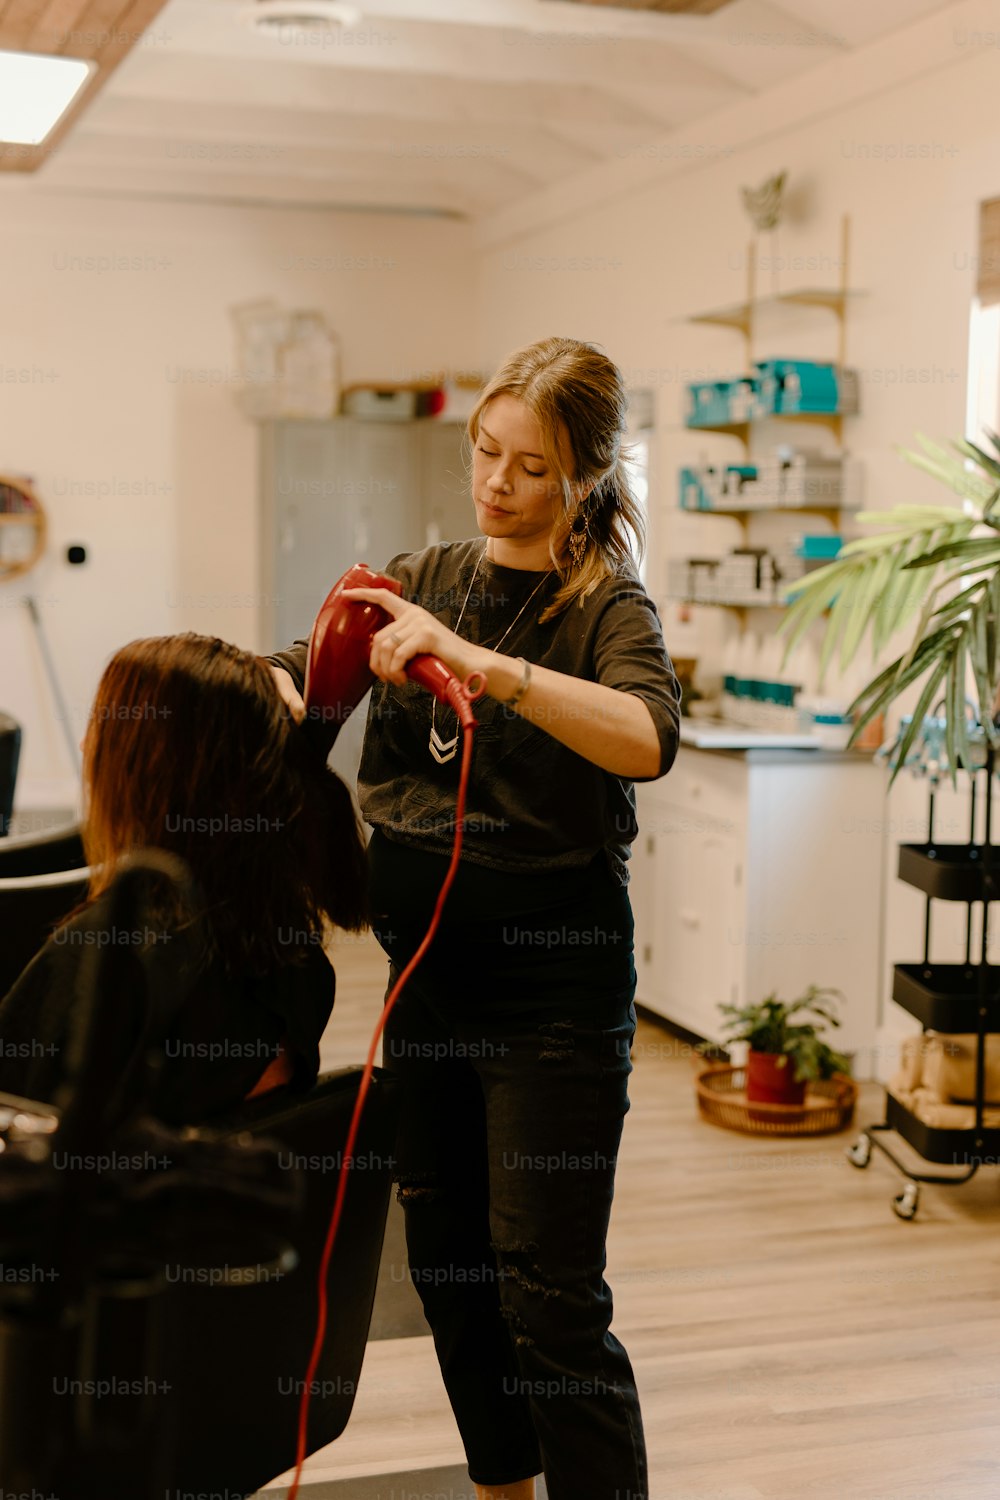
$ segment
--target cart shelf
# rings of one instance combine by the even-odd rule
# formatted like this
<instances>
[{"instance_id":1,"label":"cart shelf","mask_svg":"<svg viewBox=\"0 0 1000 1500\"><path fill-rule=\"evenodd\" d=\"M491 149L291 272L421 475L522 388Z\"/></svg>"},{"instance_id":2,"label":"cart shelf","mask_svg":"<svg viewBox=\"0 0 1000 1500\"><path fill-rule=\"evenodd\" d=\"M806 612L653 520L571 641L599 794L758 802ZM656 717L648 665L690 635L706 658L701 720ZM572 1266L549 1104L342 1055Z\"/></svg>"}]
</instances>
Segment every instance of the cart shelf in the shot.
<instances>
[{"instance_id":1,"label":"cart shelf","mask_svg":"<svg viewBox=\"0 0 1000 1500\"><path fill-rule=\"evenodd\" d=\"M896 963L894 967L893 1000L921 1022L925 1029L958 1034L976 1033L978 1027L979 987L979 966L963 964ZM997 993L1000 982L1000 966L989 966L991 971L987 978L987 1029L1000 1031L1000 998Z\"/></svg>"},{"instance_id":2,"label":"cart shelf","mask_svg":"<svg viewBox=\"0 0 1000 1500\"><path fill-rule=\"evenodd\" d=\"M923 960L894 964L893 999L930 1030L975 1036L975 1075L972 1126L965 1128L932 1126L887 1091L884 1121L867 1127L846 1154L854 1167L867 1168L874 1148L878 1148L907 1179L892 1203L893 1211L906 1221L916 1216L921 1182L953 1187L971 1179L981 1165L1000 1164L1000 1128L984 1125L986 1036L1000 1032L1000 966L987 963L990 904L999 898L1000 850L991 840L994 751L987 747L984 767L969 771L971 785L969 843L941 844L934 837L935 790L931 785L926 842L899 845L898 877L926 894ZM933 899L967 904L965 963L934 964L930 957L931 905ZM917 1172L905 1165L879 1136L889 1131L898 1134L929 1163L957 1168L951 1175ZM976 843L977 777L985 773L985 823L983 844ZM980 963L972 963L972 904L981 903Z\"/></svg>"},{"instance_id":3,"label":"cart shelf","mask_svg":"<svg viewBox=\"0 0 1000 1500\"><path fill-rule=\"evenodd\" d=\"M983 847L975 844L961 845L925 843L921 844L903 844L899 846L898 878L931 897L951 901L976 902L984 900ZM1000 898L999 894L990 896L990 901Z\"/></svg>"},{"instance_id":4,"label":"cart shelf","mask_svg":"<svg viewBox=\"0 0 1000 1500\"><path fill-rule=\"evenodd\" d=\"M932 1163L962 1168L984 1161L995 1163L1000 1161L1000 1128L974 1127L960 1128L932 1126L918 1116L894 1095L888 1092L886 1103L886 1120L884 1128L893 1129L926 1160Z\"/></svg>"}]
</instances>

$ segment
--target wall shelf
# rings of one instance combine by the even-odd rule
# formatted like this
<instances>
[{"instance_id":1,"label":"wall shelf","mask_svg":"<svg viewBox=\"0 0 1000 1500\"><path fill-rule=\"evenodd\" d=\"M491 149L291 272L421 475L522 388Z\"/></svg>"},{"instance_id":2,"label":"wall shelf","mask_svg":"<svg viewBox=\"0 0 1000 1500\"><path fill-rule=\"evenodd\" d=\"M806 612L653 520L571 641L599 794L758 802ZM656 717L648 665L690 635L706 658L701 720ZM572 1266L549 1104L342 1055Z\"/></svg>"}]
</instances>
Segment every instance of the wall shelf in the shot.
<instances>
[{"instance_id":1,"label":"wall shelf","mask_svg":"<svg viewBox=\"0 0 1000 1500\"><path fill-rule=\"evenodd\" d=\"M740 332L747 340L752 336L755 312L765 309L787 306L815 307L828 310L841 319L845 318L849 302L868 294L860 289L832 288L805 288L794 291L774 294L687 316L678 320L683 322L728 327Z\"/></svg>"},{"instance_id":2,"label":"wall shelf","mask_svg":"<svg viewBox=\"0 0 1000 1500\"><path fill-rule=\"evenodd\" d=\"M845 363L846 321L849 305L867 293L847 286L849 250L849 217L845 214L841 221L840 287L828 288L807 287L757 297L755 282L755 242L751 242L747 262L747 292L743 301L684 317L686 323L722 326L738 332L745 341L745 369L753 370L753 346L757 311L771 308L817 308L834 314L837 324L836 369L843 370ZM776 412L736 422L714 424L684 423L685 434L713 433L734 437L740 442L749 459L752 435L767 424L790 422L822 427L831 433L844 462L843 423L854 411L836 412ZM689 515L721 515L738 519L763 513L816 515L828 521L833 531L839 531L841 516L861 508L854 494L855 503L834 505L780 506L750 505L714 505L702 508L677 505L677 509ZM667 594L675 602L694 605L713 605L741 611L750 608L787 609L787 600L748 600L742 603Z\"/></svg>"},{"instance_id":3,"label":"wall shelf","mask_svg":"<svg viewBox=\"0 0 1000 1500\"><path fill-rule=\"evenodd\" d=\"M795 505L715 506L698 508L680 505L676 508L683 514L702 516L720 515L734 517L761 514L792 515L818 515L836 525L841 515L856 508L851 506L838 506L817 504L813 505Z\"/></svg>"},{"instance_id":4,"label":"wall shelf","mask_svg":"<svg viewBox=\"0 0 1000 1500\"><path fill-rule=\"evenodd\" d=\"M855 413L787 412L783 413L772 413L742 422L723 424L685 424L684 432L714 432L738 437L745 448L749 448L750 432L766 423L790 421L824 425L835 435L838 447L842 447L843 419Z\"/></svg>"},{"instance_id":5,"label":"wall shelf","mask_svg":"<svg viewBox=\"0 0 1000 1500\"><path fill-rule=\"evenodd\" d=\"M747 285L745 299L736 303L686 316L679 320L688 323L726 327L740 333L745 343L745 366L748 372L753 368L752 352L757 313L784 307L821 309L833 313L838 329L836 364L842 368L845 364L845 330L849 304L866 295L864 291L848 288L849 238L849 216L844 214L841 221L840 286L831 288L802 288L759 296L756 291L756 241L750 241L747 262Z\"/></svg>"},{"instance_id":6,"label":"wall shelf","mask_svg":"<svg viewBox=\"0 0 1000 1500\"><path fill-rule=\"evenodd\" d=\"M687 596L669 595L671 602L736 609L757 608L784 609L788 607L786 602L782 600L755 600L735 601L710 599L694 596Z\"/></svg>"}]
</instances>

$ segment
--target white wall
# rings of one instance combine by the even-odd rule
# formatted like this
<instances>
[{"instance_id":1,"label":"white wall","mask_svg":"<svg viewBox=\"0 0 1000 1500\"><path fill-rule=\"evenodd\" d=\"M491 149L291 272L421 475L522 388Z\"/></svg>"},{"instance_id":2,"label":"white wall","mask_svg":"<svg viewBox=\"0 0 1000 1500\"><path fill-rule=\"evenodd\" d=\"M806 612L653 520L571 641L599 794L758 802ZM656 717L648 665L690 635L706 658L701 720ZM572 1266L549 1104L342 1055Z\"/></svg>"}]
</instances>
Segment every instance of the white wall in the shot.
<instances>
[{"instance_id":1,"label":"white wall","mask_svg":"<svg viewBox=\"0 0 1000 1500\"><path fill-rule=\"evenodd\" d=\"M944 441L964 430L969 311L975 280L979 200L1000 194L1000 62L994 9L970 0L855 57L824 64L813 75L624 159L618 169L595 171L589 182L488 225L482 271L484 366L521 344L551 333L600 342L634 383L657 391L658 422L651 518L654 541L647 574L672 654L718 663L723 635L738 628L735 614L696 608L689 623L666 597L666 556L715 555L740 542L738 522L689 516L677 511L676 468L702 456L737 456L731 440L682 430L682 393L686 381L734 374L742 367L743 343L734 332L685 324L685 314L741 300L745 290L749 226L739 191L786 167L790 208L776 244L762 235L759 292L770 290L773 268L780 290L838 284L841 213L851 216L850 283L864 291L847 325L847 361L861 370L862 415L847 424L846 443L866 464L868 509L941 496L935 485L895 455L919 430ZM924 837L928 789L906 774L897 784L884 819L888 873L884 920L883 1049L875 1064L882 1077L893 1068L895 1038L918 1024L891 1003L891 965L922 954L923 899L896 879L896 844ZM820 311L761 327L754 354L835 356L835 323ZM964 953L962 913L939 906L932 955L943 961ZM964 841L967 797L942 796L938 838Z\"/></svg>"},{"instance_id":2,"label":"white wall","mask_svg":"<svg viewBox=\"0 0 1000 1500\"><path fill-rule=\"evenodd\" d=\"M76 781L21 598L30 590L38 601L68 705L74 741L79 738L101 669L114 648L137 636L195 629L258 647L255 432L233 401L234 343L227 307L269 296L288 307L321 307L341 339L344 380L404 380L439 368L469 370L475 353L474 272L468 228L455 222L366 215L206 207L46 194L43 182L3 181L4 230L0 249L0 471L33 475L51 518L50 544L44 561L23 578L0 585L0 703L25 726L18 806L70 804ZM64 549L75 541L88 547L85 566L68 566Z\"/></svg>"}]
</instances>

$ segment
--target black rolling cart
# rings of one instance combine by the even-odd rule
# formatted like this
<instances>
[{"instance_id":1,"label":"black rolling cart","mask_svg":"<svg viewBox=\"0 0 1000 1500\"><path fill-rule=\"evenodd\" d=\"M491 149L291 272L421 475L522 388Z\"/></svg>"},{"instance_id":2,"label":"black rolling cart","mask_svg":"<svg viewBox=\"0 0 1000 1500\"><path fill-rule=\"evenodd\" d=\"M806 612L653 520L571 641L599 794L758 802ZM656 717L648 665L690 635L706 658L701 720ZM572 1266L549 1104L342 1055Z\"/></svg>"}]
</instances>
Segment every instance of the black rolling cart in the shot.
<instances>
[{"instance_id":1,"label":"black rolling cart","mask_svg":"<svg viewBox=\"0 0 1000 1500\"><path fill-rule=\"evenodd\" d=\"M997 887L998 870L991 835L994 751L986 748L984 766L969 772L972 780L969 843L944 845L934 840L935 790L930 790L927 843L899 845L898 877L926 894L924 949L922 962L894 964L893 999L920 1022L924 1030L976 1036L974 1123L966 1128L933 1127L887 1091L885 1122L867 1127L846 1154L856 1168L868 1167L873 1146L883 1152L908 1180L891 1204L901 1219L912 1220L918 1209L920 1184L957 1185L970 1181L982 1163L1000 1163L1000 1128L987 1128L983 1125L986 1036L1000 1031L999 965L987 964L990 902L1000 899ZM940 964L929 961L932 900L967 903L965 963ZM878 1133L894 1130L930 1164L965 1166L961 1174L917 1173L905 1167ZM978 777L985 775L985 823L983 844L975 843ZM972 906L982 904L980 955L978 965L972 962Z\"/></svg>"}]
</instances>

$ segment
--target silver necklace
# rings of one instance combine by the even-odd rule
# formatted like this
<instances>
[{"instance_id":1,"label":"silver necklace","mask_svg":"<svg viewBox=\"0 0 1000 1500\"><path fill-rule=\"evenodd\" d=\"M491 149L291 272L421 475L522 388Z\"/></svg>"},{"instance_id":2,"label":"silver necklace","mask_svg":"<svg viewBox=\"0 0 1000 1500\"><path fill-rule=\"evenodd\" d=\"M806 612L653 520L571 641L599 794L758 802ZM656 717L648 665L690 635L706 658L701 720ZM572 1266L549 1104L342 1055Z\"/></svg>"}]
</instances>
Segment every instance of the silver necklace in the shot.
<instances>
[{"instance_id":1,"label":"silver necklace","mask_svg":"<svg viewBox=\"0 0 1000 1500\"><path fill-rule=\"evenodd\" d=\"M431 755L440 765L449 762L456 754L460 736L457 728L454 736L448 741L443 740L436 730L436 697L432 709L432 722L428 744ZM496 645L490 649L497 652L550 575L547 570ZM488 542L479 557L457 621L453 631L457 635L483 559L488 548Z\"/></svg>"}]
</instances>

